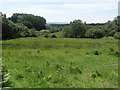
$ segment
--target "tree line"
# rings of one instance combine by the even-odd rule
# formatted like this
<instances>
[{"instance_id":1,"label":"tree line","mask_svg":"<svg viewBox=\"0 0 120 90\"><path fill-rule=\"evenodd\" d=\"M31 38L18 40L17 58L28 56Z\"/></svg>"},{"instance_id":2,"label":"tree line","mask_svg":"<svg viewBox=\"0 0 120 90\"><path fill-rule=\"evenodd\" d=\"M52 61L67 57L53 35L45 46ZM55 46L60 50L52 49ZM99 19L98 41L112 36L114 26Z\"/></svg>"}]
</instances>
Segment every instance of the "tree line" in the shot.
<instances>
[{"instance_id":1,"label":"tree line","mask_svg":"<svg viewBox=\"0 0 120 90\"><path fill-rule=\"evenodd\" d=\"M120 39L120 16L117 16L113 21L109 21L105 23L96 23L86 24L88 23L81 21L83 20L75 20L70 22L70 24L66 24L62 25L59 24L55 25L54 24L50 25L46 25L46 19L40 16L35 16L31 14L17 13L13 14L10 18L6 18L6 14L3 14L1 13L2 20L0 20L0 23L2 23L2 39L12 39L22 37L37 37L39 32L44 29L45 30L49 30L50 33L53 33L61 31L65 34L64 35L63 37L68 38L96 38L109 37L109 36L113 37L117 39Z\"/></svg>"},{"instance_id":2,"label":"tree line","mask_svg":"<svg viewBox=\"0 0 120 90\"><path fill-rule=\"evenodd\" d=\"M82 22L81 20L75 20L71 22L70 22L69 26L67 26L63 28L64 30L64 37L71 38L95 38L110 37L108 36L113 37L117 39L120 39L120 16L117 16L113 21L109 21L103 24L104 23L100 24L99 23L95 24L86 24L86 22Z\"/></svg>"},{"instance_id":3,"label":"tree line","mask_svg":"<svg viewBox=\"0 0 120 90\"><path fill-rule=\"evenodd\" d=\"M22 37L35 37L37 36L36 31L39 31L43 29L46 29L46 19L43 19L45 18L39 16L35 16L31 14L25 14L21 13L23 14L16 13L11 16L13 17L7 18L6 19L6 15L1 13L2 21L1 20L2 24L2 39L12 39Z\"/></svg>"}]
</instances>

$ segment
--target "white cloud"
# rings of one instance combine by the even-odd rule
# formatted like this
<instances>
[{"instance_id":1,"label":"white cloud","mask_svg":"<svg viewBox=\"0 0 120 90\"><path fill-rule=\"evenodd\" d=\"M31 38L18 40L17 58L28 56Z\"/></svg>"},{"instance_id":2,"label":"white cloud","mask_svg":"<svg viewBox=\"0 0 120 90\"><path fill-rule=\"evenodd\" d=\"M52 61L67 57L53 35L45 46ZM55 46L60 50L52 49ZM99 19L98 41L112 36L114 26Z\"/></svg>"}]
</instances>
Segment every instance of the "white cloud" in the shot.
<instances>
[{"instance_id":1,"label":"white cloud","mask_svg":"<svg viewBox=\"0 0 120 90\"><path fill-rule=\"evenodd\" d=\"M51 20L52 22L57 21L64 22L68 22L75 19L79 19L86 20L88 22L104 22L110 19L114 18L114 16L117 16L118 7L117 2L113 2L116 1L118 0L106 0L102 1L98 0L96 1L101 1L99 2L95 2L96 0L86 0L90 2L88 2L81 0L81 2L76 2L79 0L70 0L72 2L70 2L67 1L67 3L62 0L56 0L57 2L49 3L51 2L44 1L44 3L40 3L35 3L36 0L32 3L27 2L25 3L22 2L24 0L21 0L21 2L22 3L11 3L9 2L3 3L2 12L6 13L9 17L10 16L14 13L30 13L35 15L39 15L45 17L49 23ZM59 1L63 2L62 3L56 3ZM41 1L42 2L44 0L39 0L39 2ZM54 0L49 0L52 1L56 1ZM3 0L6 1L8 0ZM18 0L14 0L16 1ZM27 1L29 0L25 0ZM108 2L109 1L111 2Z\"/></svg>"}]
</instances>

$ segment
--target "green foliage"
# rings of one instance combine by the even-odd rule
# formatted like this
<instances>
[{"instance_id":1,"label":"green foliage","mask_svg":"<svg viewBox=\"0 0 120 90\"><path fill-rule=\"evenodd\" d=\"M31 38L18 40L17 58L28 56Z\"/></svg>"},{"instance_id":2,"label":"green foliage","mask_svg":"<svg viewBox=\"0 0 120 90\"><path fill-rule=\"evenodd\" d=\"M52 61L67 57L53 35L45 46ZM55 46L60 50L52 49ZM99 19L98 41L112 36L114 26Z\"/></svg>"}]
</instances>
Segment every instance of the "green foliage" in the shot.
<instances>
[{"instance_id":1,"label":"green foliage","mask_svg":"<svg viewBox=\"0 0 120 90\"><path fill-rule=\"evenodd\" d=\"M93 78L101 77L102 76L100 72L97 70L93 71L93 72L91 76Z\"/></svg>"},{"instance_id":2,"label":"green foliage","mask_svg":"<svg viewBox=\"0 0 120 90\"><path fill-rule=\"evenodd\" d=\"M22 79L23 77L23 75L21 74L17 74L16 77L17 81L18 79Z\"/></svg>"},{"instance_id":3,"label":"green foliage","mask_svg":"<svg viewBox=\"0 0 120 90\"><path fill-rule=\"evenodd\" d=\"M96 55L100 55L102 53L96 50L94 53Z\"/></svg>"},{"instance_id":4,"label":"green foliage","mask_svg":"<svg viewBox=\"0 0 120 90\"><path fill-rule=\"evenodd\" d=\"M2 39L9 39L18 38L19 36L19 31L17 26L11 21L5 18L2 18Z\"/></svg>"},{"instance_id":5,"label":"green foliage","mask_svg":"<svg viewBox=\"0 0 120 90\"><path fill-rule=\"evenodd\" d=\"M88 38L100 38L104 36L104 31L103 31L100 29L89 29L88 31L87 29L85 36Z\"/></svg>"},{"instance_id":6,"label":"green foliage","mask_svg":"<svg viewBox=\"0 0 120 90\"><path fill-rule=\"evenodd\" d=\"M76 38L80 37L84 37L86 30L85 25L86 27L85 23L84 23L80 20L75 20L72 22L70 22L70 25L64 28L64 31L65 35L63 36L67 37Z\"/></svg>"},{"instance_id":7,"label":"green foliage","mask_svg":"<svg viewBox=\"0 0 120 90\"><path fill-rule=\"evenodd\" d=\"M57 36L53 34L51 37L52 38L57 38Z\"/></svg>"},{"instance_id":8,"label":"green foliage","mask_svg":"<svg viewBox=\"0 0 120 90\"><path fill-rule=\"evenodd\" d=\"M104 32L100 29L99 29L97 30L96 30L93 32L94 36L94 38L100 38L104 36Z\"/></svg>"},{"instance_id":9,"label":"green foliage","mask_svg":"<svg viewBox=\"0 0 120 90\"><path fill-rule=\"evenodd\" d=\"M51 33L50 32L49 30L40 30L42 31L37 31L39 37L40 35L40 37L44 36L45 37L50 35L47 35Z\"/></svg>"},{"instance_id":10,"label":"green foliage","mask_svg":"<svg viewBox=\"0 0 120 90\"><path fill-rule=\"evenodd\" d=\"M116 16L118 17L115 19L117 26L118 30L117 28L117 31L120 32L120 16ZM116 19L117 19L117 20L116 21Z\"/></svg>"},{"instance_id":11,"label":"green foliage","mask_svg":"<svg viewBox=\"0 0 120 90\"><path fill-rule=\"evenodd\" d=\"M102 29L105 31L105 36L114 36L115 33L118 32L118 26L119 28L117 19L116 17L113 21L109 21L104 25Z\"/></svg>"},{"instance_id":12,"label":"green foliage","mask_svg":"<svg viewBox=\"0 0 120 90\"><path fill-rule=\"evenodd\" d=\"M37 36L35 30L36 29L28 29L24 24L20 23L16 23L16 24L12 22L13 21L6 19L8 18L2 18L2 39L12 39L22 37L36 37Z\"/></svg>"},{"instance_id":13,"label":"green foliage","mask_svg":"<svg viewBox=\"0 0 120 90\"><path fill-rule=\"evenodd\" d=\"M43 30L41 29L46 29L46 21L43 17L37 16L35 16L31 14L24 14L17 13L13 14L13 16L11 18L11 20L15 23L21 23L28 27L30 29L34 28L38 31Z\"/></svg>"},{"instance_id":14,"label":"green foliage","mask_svg":"<svg viewBox=\"0 0 120 90\"><path fill-rule=\"evenodd\" d=\"M120 57L120 51L116 50L115 50L112 48L110 48L110 52L109 53L110 55L114 55L118 57Z\"/></svg>"},{"instance_id":15,"label":"green foliage","mask_svg":"<svg viewBox=\"0 0 120 90\"><path fill-rule=\"evenodd\" d=\"M114 38L119 39L120 39L120 32L116 32L114 35Z\"/></svg>"},{"instance_id":16,"label":"green foliage","mask_svg":"<svg viewBox=\"0 0 120 90\"><path fill-rule=\"evenodd\" d=\"M82 72L78 65L76 64L71 64L69 70L70 68L70 72L74 74L81 74Z\"/></svg>"},{"instance_id":17,"label":"green foliage","mask_svg":"<svg viewBox=\"0 0 120 90\"><path fill-rule=\"evenodd\" d=\"M50 36L47 34L45 34L44 37L48 38Z\"/></svg>"},{"instance_id":18,"label":"green foliage","mask_svg":"<svg viewBox=\"0 0 120 90\"><path fill-rule=\"evenodd\" d=\"M22 37L37 37L35 36L44 37L51 37L53 34L57 36L55 37L59 37L76 38L100 38L105 36L106 37L110 37L108 36L114 37L118 39L120 34L116 33L120 31L119 26L120 28L120 18L119 16L117 17L112 21L108 21L108 22L104 24L105 23L96 23L86 24L86 22L83 23L81 20L75 20L71 22L69 23L71 24L47 24L46 26L46 21L43 17L37 16L35 16L31 14L25 14L15 13L11 18L7 19L5 14L3 14L1 13L3 21L2 23L3 29L3 39L10 39ZM47 31L46 29L45 31L46 27L47 25ZM57 35L57 33L59 34L61 35ZM43 28L44 30L42 30ZM63 32L63 36L62 34Z\"/></svg>"},{"instance_id":19,"label":"green foliage","mask_svg":"<svg viewBox=\"0 0 120 90\"><path fill-rule=\"evenodd\" d=\"M11 87L12 85L11 80L10 82L10 77L11 77L8 71L8 70L5 65L2 65L2 74L1 72L2 76L2 87Z\"/></svg>"},{"instance_id":20,"label":"green foliage","mask_svg":"<svg viewBox=\"0 0 120 90\"><path fill-rule=\"evenodd\" d=\"M63 28L64 36L65 37L69 37L69 39L72 35L71 29L70 26L67 26Z\"/></svg>"}]
</instances>

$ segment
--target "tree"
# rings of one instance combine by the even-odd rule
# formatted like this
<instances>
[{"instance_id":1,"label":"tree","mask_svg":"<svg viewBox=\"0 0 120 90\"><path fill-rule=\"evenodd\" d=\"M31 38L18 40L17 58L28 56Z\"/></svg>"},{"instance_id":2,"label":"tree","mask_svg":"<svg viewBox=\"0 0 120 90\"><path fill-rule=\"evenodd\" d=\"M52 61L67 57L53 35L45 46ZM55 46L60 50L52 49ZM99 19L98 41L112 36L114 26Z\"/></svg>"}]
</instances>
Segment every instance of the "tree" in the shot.
<instances>
[{"instance_id":1,"label":"tree","mask_svg":"<svg viewBox=\"0 0 120 90\"><path fill-rule=\"evenodd\" d=\"M96 30L93 32L94 38L100 38L104 36L104 32L100 29Z\"/></svg>"},{"instance_id":2,"label":"tree","mask_svg":"<svg viewBox=\"0 0 120 90\"><path fill-rule=\"evenodd\" d=\"M120 20L119 16L117 17L112 21L108 21L102 28L105 32L105 36L114 36L115 33L120 31L120 27L119 29L120 25Z\"/></svg>"},{"instance_id":3,"label":"tree","mask_svg":"<svg viewBox=\"0 0 120 90\"><path fill-rule=\"evenodd\" d=\"M86 28L86 24L84 23L80 20L74 20L72 23L71 21L69 26L65 28L65 31L64 29L65 35L64 36L73 38L84 37L85 36Z\"/></svg>"},{"instance_id":4,"label":"tree","mask_svg":"<svg viewBox=\"0 0 120 90\"><path fill-rule=\"evenodd\" d=\"M104 31L100 29L90 29L86 31L85 37L90 38L100 38L104 36Z\"/></svg>"},{"instance_id":5,"label":"tree","mask_svg":"<svg viewBox=\"0 0 120 90\"><path fill-rule=\"evenodd\" d=\"M9 39L18 38L19 37L19 33L18 28L14 23L6 18L2 18L2 39Z\"/></svg>"},{"instance_id":6,"label":"tree","mask_svg":"<svg viewBox=\"0 0 120 90\"><path fill-rule=\"evenodd\" d=\"M29 28L24 25L25 24L20 23L16 23L16 24L10 20L4 17L2 17L2 39L6 39L4 40L8 39L12 39L22 37L35 37L36 35L35 29L27 29Z\"/></svg>"},{"instance_id":7,"label":"tree","mask_svg":"<svg viewBox=\"0 0 120 90\"><path fill-rule=\"evenodd\" d=\"M118 16L116 21L116 19L115 18L117 27L118 28L117 31L120 32L120 16Z\"/></svg>"},{"instance_id":8,"label":"tree","mask_svg":"<svg viewBox=\"0 0 120 90\"><path fill-rule=\"evenodd\" d=\"M28 29L30 29L34 28L38 31L43 30L41 29L46 29L46 21L43 17L37 16L35 16L31 14L24 14L16 13L12 15L11 20L15 23L21 23L28 27Z\"/></svg>"},{"instance_id":9,"label":"tree","mask_svg":"<svg viewBox=\"0 0 120 90\"><path fill-rule=\"evenodd\" d=\"M80 20L75 20L72 22L70 22L70 26L72 31L71 30L72 36L72 37L76 37L74 38L79 37L84 37L85 31L86 33L85 24L82 24L84 23Z\"/></svg>"},{"instance_id":10,"label":"tree","mask_svg":"<svg viewBox=\"0 0 120 90\"><path fill-rule=\"evenodd\" d=\"M72 32L70 31L72 31L70 27L71 26L66 26L63 28L64 36L65 37L72 38Z\"/></svg>"}]
</instances>

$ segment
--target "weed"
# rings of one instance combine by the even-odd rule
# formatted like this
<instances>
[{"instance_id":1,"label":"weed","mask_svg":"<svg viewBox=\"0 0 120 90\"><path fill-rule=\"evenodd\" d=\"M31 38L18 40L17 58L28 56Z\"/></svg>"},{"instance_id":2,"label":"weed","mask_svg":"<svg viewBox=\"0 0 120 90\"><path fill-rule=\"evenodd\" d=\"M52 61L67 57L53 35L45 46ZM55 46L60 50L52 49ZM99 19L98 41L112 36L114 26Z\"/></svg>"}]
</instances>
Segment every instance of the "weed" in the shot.
<instances>
[{"instance_id":1,"label":"weed","mask_svg":"<svg viewBox=\"0 0 120 90\"><path fill-rule=\"evenodd\" d=\"M62 71L62 68L60 64L59 63L55 65L55 68L60 71L61 69Z\"/></svg>"},{"instance_id":2,"label":"weed","mask_svg":"<svg viewBox=\"0 0 120 90\"><path fill-rule=\"evenodd\" d=\"M40 50L37 50L37 53L40 53Z\"/></svg>"},{"instance_id":3,"label":"weed","mask_svg":"<svg viewBox=\"0 0 120 90\"><path fill-rule=\"evenodd\" d=\"M37 74L37 78L41 78L45 75L43 75L43 71L40 71L39 73L39 71L35 74Z\"/></svg>"},{"instance_id":4,"label":"weed","mask_svg":"<svg viewBox=\"0 0 120 90\"><path fill-rule=\"evenodd\" d=\"M52 77L51 76L50 74L47 78L47 81L50 81Z\"/></svg>"},{"instance_id":5,"label":"weed","mask_svg":"<svg viewBox=\"0 0 120 90\"><path fill-rule=\"evenodd\" d=\"M94 55L100 55L101 53L102 52L96 51L95 50Z\"/></svg>"},{"instance_id":6,"label":"weed","mask_svg":"<svg viewBox=\"0 0 120 90\"><path fill-rule=\"evenodd\" d=\"M95 72L94 70L91 76L92 78L101 77L102 75L97 69Z\"/></svg>"},{"instance_id":7,"label":"weed","mask_svg":"<svg viewBox=\"0 0 120 90\"><path fill-rule=\"evenodd\" d=\"M2 76L2 82L0 82L2 85L2 87L11 87L12 86L12 82L9 80L11 76L10 75L10 74L7 69L5 65L2 65L2 73L0 73L0 76Z\"/></svg>"},{"instance_id":8,"label":"weed","mask_svg":"<svg viewBox=\"0 0 120 90\"><path fill-rule=\"evenodd\" d=\"M115 54L116 56L120 57L120 52L118 51L116 51Z\"/></svg>"},{"instance_id":9,"label":"weed","mask_svg":"<svg viewBox=\"0 0 120 90\"><path fill-rule=\"evenodd\" d=\"M27 72L31 72L32 67L31 69L31 67L26 67L25 70Z\"/></svg>"},{"instance_id":10,"label":"weed","mask_svg":"<svg viewBox=\"0 0 120 90\"><path fill-rule=\"evenodd\" d=\"M77 73L81 74L82 72L80 68L76 65L77 66L70 66L70 72L75 74L79 74Z\"/></svg>"},{"instance_id":11,"label":"weed","mask_svg":"<svg viewBox=\"0 0 120 90\"><path fill-rule=\"evenodd\" d=\"M111 50L109 51L114 52L114 49L112 48L109 49Z\"/></svg>"},{"instance_id":12,"label":"weed","mask_svg":"<svg viewBox=\"0 0 120 90\"><path fill-rule=\"evenodd\" d=\"M46 61L46 65L49 66L50 64L50 62L48 61Z\"/></svg>"},{"instance_id":13,"label":"weed","mask_svg":"<svg viewBox=\"0 0 120 90\"><path fill-rule=\"evenodd\" d=\"M17 74L16 77L16 79L20 79L24 78L22 74Z\"/></svg>"},{"instance_id":14,"label":"weed","mask_svg":"<svg viewBox=\"0 0 120 90\"><path fill-rule=\"evenodd\" d=\"M102 76L100 72L97 70L95 71L97 76L99 77Z\"/></svg>"}]
</instances>

